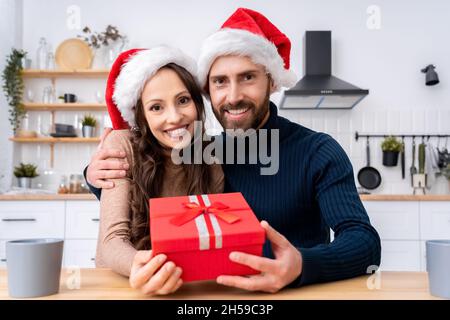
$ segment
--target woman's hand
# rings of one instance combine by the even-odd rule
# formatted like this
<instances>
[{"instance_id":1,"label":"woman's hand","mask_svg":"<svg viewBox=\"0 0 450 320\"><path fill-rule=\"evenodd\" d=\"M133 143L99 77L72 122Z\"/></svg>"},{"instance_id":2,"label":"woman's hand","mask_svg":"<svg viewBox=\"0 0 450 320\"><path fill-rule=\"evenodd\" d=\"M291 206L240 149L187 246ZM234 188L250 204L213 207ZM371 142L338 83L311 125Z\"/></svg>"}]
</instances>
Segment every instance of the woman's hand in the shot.
<instances>
[{"instance_id":1,"label":"woman's hand","mask_svg":"<svg viewBox=\"0 0 450 320\"><path fill-rule=\"evenodd\" d=\"M179 289L182 284L182 280L180 277L182 273L182 269L170 261L166 262L167 256L162 253L152 258L152 250L147 251L138 251L135 256L133 261L129 281L132 288L140 290L143 294L154 295L164 295L172 293Z\"/></svg>"}]
</instances>

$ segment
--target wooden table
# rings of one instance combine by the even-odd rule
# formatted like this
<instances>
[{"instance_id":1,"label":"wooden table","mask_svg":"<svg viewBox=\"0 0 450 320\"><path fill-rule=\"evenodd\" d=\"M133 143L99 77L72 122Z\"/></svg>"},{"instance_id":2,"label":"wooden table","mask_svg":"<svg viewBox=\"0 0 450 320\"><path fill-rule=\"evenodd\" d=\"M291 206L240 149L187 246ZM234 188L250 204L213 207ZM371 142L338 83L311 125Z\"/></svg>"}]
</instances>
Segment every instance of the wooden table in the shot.
<instances>
[{"instance_id":1,"label":"wooden table","mask_svg":"<svg viewBox=\"0 0 450 320\"><path fill-rule=\"evenodd\" d=\"M285 289L275 294L255 293L219 285L212 281L207 281L185 284L175 293L169 296L148 297L129 287L128 279L116 274L108 269L78 269L80 289L76 289L77 281L75 269L63 269L61 276L61 285L59 294L40 298L44 299L62 299L66 300L79 299L197 299L201 300L212 299L216 300L239 299L257 300L272 299L299 300L318 299L355 299L359 300L424 299L438 299L429 294L427 272L382 272L375 275L358 277L351 279L321 284L317 284L295 289ZM7 273L5 269L0 269L0 299L10 299L7 287Z\"/></svg>"}]
</instances>

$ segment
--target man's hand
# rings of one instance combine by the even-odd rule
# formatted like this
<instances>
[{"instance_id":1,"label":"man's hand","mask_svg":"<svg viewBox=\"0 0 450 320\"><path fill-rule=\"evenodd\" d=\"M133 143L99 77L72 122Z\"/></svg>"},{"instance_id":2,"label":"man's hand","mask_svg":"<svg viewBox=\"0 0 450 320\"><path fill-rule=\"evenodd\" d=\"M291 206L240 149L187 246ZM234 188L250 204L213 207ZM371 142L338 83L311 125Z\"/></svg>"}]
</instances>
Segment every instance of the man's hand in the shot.
<instances>
[{"instance_id":1,"label":"man's hand","mask_svg":"<svg viewBox=\"0 0 450 320\"><path fill-rule=\"evenodd\" d=\"M217 278L217 283L225 285L239 288L251 291L262 291L274 293L285 287L297 278L302 273L302 257L300 253L288 240L269 225L266 221L262 221L261 226L266 230L266 234L271 243L275 259L266 258L240 252L230 252L230 259L234 262L246 265L256 270L262 271L260 274L247 277L239 276L230 276L222 275Z\"/></svg>"},{"instance_id":2,"label":"man's hand","mask_svg":"<svg viewBox=\"0 0 450 320\"><path fill-rule=\"evenodd\" d=\"M107 189L115 187L113 181L106 181L106 179L114 179L121 178L126 176L126 172L129 168L129 164L114 160L106 160L110 158L125 158L126 156L125 152L114 149L103 149L103 143L106 137L113 129L106 127L100 138L100 143L95 154L92 157L86 173L86 178L88 183L97 188L103 188Z\"/></svg>"}]
</instances>

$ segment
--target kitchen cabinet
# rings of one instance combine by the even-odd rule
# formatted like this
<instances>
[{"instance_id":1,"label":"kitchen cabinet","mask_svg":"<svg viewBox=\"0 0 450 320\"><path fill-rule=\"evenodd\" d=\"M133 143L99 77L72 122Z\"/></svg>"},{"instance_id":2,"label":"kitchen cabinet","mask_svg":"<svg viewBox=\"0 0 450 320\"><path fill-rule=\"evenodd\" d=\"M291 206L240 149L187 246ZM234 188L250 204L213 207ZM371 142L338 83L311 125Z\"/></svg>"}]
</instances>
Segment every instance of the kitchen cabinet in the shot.
<instances>
[{"instance_id":1,"label":"kitchen cabinet","mask_svg":"<svg viewBox=\"0 0 450 320\"><path fill-rule=\"evenodd\" d=\"M6 267L6 258L5 245L5 241L1 240L0 241L0 268Z\"/></svg>"},{"instance_id":2,"label":"kitchen cabinet","mask_svg":"<svg viewBox=\"0 0 450 320\"><path fill-rule=\"evenodd\" d=\"M426 240L437 239L450 239L450 202L446 201L363 201L372 224L376 229L380 236L382 244L382 249L381 270L388 271L426 271L426 248L425 244Z\"/></svg>"},{"instance_id":3,"label":"kitchen cabinet","mask_svg":"<svg viewBox=\"0 0 450 320\"><path fill-rule=\"evenodd\" d=\"M91 268L95 267L95 256L99 222L99 201L91 201L67 200L65 201L0 201L0 267L6 266L5 245L8 240L39 238L61 238L65 240L63 262L64 266L78 266L82 268Z\"/></svg>"},{"instance_id":4,"label":"kitchen cabinet","mask_svg":"<svg viewBox=\"0 0 450 320\"><path fill-rule=\"evenodd\" d=\"M65 246L64 253L63 262L66 267L95 268L95 261L97 240L74 240L66 239L64 245Z\"/></svg>"},{"instance_id":5,"label":"kitchen cabinet","mask_svg":"<svg viewBox=\"0 0 450 320\"><path fill-rule=\"evenodd\" d=\"M419 202L413 201L408 202L404 201L365 201L363 203L372 224L378 232L381 239L382 250L381 261L381 270L398 271L402 270L413 271L421 270L420 245L420 228L419 223L420 209Z\"/></svg>"},{"instance_id":6,"label":"kitchen cabinet","mask_svg":"<svg viewBox=\"0 0 450 320\"><path fill-rule=\"evenodd\" d=\"M64 266L79 266L87 268L95 268L95 258L99 224L100 204L98 201L66 201L66 210L65 215L66 219L65 240L65 245Z\"/></svg>"},{"instance_id":7,"label":"kitchen cabinet","mask_svg":"<svg viewBox=\"0 0 450 320\"><path fill-rule=\"evenodd\" d=\"M377 230L381 238L385 240L418 240L420 232L419 223L419 202L388 201L390 202L364 202L364 205L367 211L372 224Z\"/></svg>"},{"instance_id":8,"label":"kitchen cabinet","mask_svg":"<svg viewBox=\"0 0 450 320\"><path fill-rule=\"evenodd\" d=\"M0 239L40 238L44 237L59 238L64 238L64 202L55 202L51 204L44 202L35 201L25 202L14 201L10 202L2 202L0 206Z\"/></svg>"},{"instance_id":9,"label":"kitchen cabinet","mask_svg":"<svg viewBox=\"0 0 450 320\"><path fill-rule=\"evenodd\" d=\"M405 241L381 240L382 251L382 255L381 270L398 271L417 271L422 269L421 248L420 241Z\"/></svg>"},{"instance_id":10,"label":"kitchen cabinet","mask_svg":"<svg viewBox=\"0 0 450 320\"><path fill-rule=\"evenodd\" d=\"M420 218L421 230L421 237L423 240L440 239L450 239L450 203L436 202L420 202L420 210L421 214Z\"/></svg>"},{"instance_id":11,"label":"kitchen cabinet","mask_svg":"<svg viewBox=\"0 0 450 320\"><path fill-rule=\"evenodd\" d=\"M66 219L65 230L65 238L73 240L80 239L97 239L98 234L100 209L100 203L97 201L66 201L66 208L65 215Z\"/></svg>"},{"instance_id":12,"label":"kitchen cabinet","mask_svg":"<svg viewBox=\"0 0 450 320\"><path fill-rule=\"evenodd\" d=\"M45 200L37 200L39 197L24 196L24 200L19 200L17 196L3 196L5 201L0 201L0 268L5 266L5 241L22 238L56 237L65 239L63 264L68 267L78 266L82 268L95 268L95 256L99 224L100 203L90 195L55 195L53 196L40 196ZM371 222L379 233L382 244L382 252L381 271L426 271L425 241L432 239L450 239L450 201L446 200L434 201L428 201L422 196L420 201L386 200L371 201L363 198L363 203L368 213Z\"/></svg>"}]
</instances>

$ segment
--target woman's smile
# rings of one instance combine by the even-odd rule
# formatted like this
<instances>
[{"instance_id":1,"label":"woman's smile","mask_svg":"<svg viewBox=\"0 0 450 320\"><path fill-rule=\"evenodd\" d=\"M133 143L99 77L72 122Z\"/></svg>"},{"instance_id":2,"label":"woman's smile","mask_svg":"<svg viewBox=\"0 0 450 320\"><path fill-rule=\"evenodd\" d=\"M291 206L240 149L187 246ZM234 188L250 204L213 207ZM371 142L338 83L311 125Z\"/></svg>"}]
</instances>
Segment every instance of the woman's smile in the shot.
<instances>
[{"instance_id":1,"label":"woman's smile","mask_svg":"<svg viewBox=\"0 0 450 320\"><path fill-rule=\"evenodd\" d=\"M188 130L191 125L192 124L188 124L186 125L182 125L174 127L164 130L164 133L173 141L177 142L182 140L185 135L189 133L189 131Z\"/></svg>"}]
</instances>

